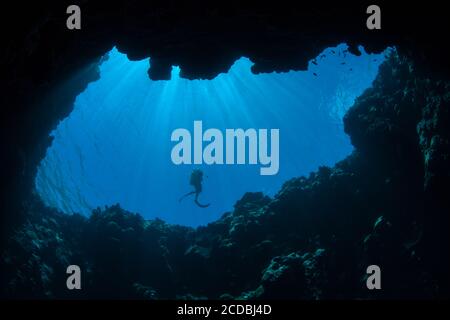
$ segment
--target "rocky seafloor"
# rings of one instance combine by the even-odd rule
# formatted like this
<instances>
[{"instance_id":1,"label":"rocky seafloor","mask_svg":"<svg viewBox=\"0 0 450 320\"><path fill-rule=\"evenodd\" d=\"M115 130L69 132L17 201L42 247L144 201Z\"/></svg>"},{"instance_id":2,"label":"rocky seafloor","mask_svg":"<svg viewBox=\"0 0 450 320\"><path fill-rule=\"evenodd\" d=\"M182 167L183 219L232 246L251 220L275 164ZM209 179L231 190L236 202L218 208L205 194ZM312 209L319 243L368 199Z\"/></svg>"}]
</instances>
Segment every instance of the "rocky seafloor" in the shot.
<instances>
[{"instance_id":1,"label":"rocky seafloor","mask_svg":"<svg viewBox=\"0 0 450 320\"><path fill-rule=\"evenodd\" d=\"M351 155L331 168L322 167L308 176L290 179L273 198L257 193L247 193L236 203L232 212L226 213L217 221L197 229L167 224L160 220L145 220L138 214L127 212L118 205L95 210L90 217L63 214L44 206L36 194L22 204L26 219L9 240L1 254L1 297L6 298L36 298L89 299L93 298L154 299L392 299L449 298L449 201L450 171L449 122L450 82L417 70L412 62L394 53L381 67L373 86L360 96L345 116L344 123L355 149ZM71 264L80 265L82 272L82 290L66 290L66 267ZM372 264L380 265L382 272L382 290L368 290L366 286L366 267Z\"/></svg>"}]
</instances>

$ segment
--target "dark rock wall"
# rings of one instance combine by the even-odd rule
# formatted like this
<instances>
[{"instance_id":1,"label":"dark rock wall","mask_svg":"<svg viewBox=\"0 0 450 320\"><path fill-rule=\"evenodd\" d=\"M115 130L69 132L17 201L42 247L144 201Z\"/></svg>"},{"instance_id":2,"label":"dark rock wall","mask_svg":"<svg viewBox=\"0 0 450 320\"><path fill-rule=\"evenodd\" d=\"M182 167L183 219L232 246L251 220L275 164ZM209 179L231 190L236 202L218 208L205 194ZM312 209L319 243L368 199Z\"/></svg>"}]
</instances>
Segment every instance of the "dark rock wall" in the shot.
<instances>
[{"instance_id":1,"label":"dark rock wall","mask_svg":"<svg viewBox=\"0 0 450 320\"><path fill-rule=\"evenodd\" d=\"M4 45L0 52L2 88L1 101L1 211L2 217L1 296L8 298L203 298L421 298L448 297L449 242L449 113L448 50L440 37L446 26L445 12L431 3L426 7L410 4L383 4L383 32L365 31L365 8L369 5L312 3L293 6L253 4L232 1L222 6L204 3L186 6L165 2L148 4L138 1L123 3L82 1L82 31L70 32L65 29L65 9L69 3L53 3L25 4L17 2L7 12L16 19L15 29L2 25ZM76 95L98 77L97 65L102 55L115 45L133 59L151 57L153 63L148 75L153 79L166 79L171 65L179 65L185 78L211 78L227 69L242 54L255 62L254 72L300 70L323 49L346 41L354 52L360 43L370 52L378 52L391 45L396 44L398 53L381 66L379 75L373 86L360 97L345 117L345 128L356 148L355 153L332 168L322 168L308 177L294 178L286 183L273 200L261 194L248 193L237 203L234 210L208 226L196 229L168 225L161 221L145 221L139 216L115 207L95 211L91 217L67 216L44 207L33 192L33 181L37 167L51 141L47 136L59 120L69 114ZM374 293L365 289L364 276L367 265L379 263L383 269L383 291ZM84 271L82 292L67 291L65 287L65 269L68 264L79 264Z\"/></svg>"}]
</instances>

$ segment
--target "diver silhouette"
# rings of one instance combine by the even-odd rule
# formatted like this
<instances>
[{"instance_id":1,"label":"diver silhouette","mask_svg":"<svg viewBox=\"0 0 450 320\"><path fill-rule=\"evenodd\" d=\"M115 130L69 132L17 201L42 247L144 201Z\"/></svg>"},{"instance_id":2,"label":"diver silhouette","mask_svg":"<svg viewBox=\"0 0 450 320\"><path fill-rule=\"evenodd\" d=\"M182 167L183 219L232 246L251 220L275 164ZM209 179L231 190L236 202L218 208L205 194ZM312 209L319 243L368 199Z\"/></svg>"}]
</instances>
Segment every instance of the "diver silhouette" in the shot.
<instances>
[{"instance_id":1,"label":"diver silhouette","mask_svg":"<svg viewBox=\"0 0 450 320\"><path fill-rule=\"evenodd\" d=\"M186 197L195 194L195 198L194 201L199 207L204 208L205 208L211 205L209 204L202 204L198 202L198 197L201 192L202 192L202 187L203 173L200 169L195 169L191 174L190 181L190 185L192 185L195 189L195 190L186 194L179 199L179 203L180 202Z\"/></svg>"}]
</instances>

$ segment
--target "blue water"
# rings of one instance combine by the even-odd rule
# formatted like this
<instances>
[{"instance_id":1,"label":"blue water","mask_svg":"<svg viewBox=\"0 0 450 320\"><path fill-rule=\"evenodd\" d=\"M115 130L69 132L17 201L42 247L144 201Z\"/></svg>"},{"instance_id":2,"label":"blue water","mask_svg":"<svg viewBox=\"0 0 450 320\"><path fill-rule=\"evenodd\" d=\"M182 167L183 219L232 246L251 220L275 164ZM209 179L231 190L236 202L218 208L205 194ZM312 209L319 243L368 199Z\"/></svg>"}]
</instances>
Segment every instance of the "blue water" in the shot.
<instances>
[{"instance_id":1,"label":"blue water","mask_svg":"<svg viewBox=\"0 0 450 320\"><path fill-rule=\"evenodd\" d=\"M364 53L357 57L344 52L346 45L326 49L317 59L317 65L310 62L309 71L253 75L250 70L252 62L245 58L238 59L227 74L221 74L212 80L187 80L179 77L179 67L174 67L170 81L151 81L148 76L149 60L130 61L114 48L109 54L109 58L100 66L101 78L87 87L76 99L73 112L50 134L55 138L38 169L36 189L46 204L68 213L76 212L89 215L93 208L119 203L125 209L142 214L146 218L158 217L170 223L194 226L202 225L217 219L225 212L232 210L233 205L246 191L261 191L272 196L278 191L283 182L292 177L306 175L323 165L331 166L349 154L353 148L343 130L342 117L358 96L371 84L385 55L371 55ZM204 129L246 128L280 128L280 163L278 175L260 176L260 165L174 165L171 160L171 150L175 143L169 139L175 128L186 128L193 131L193 120L202 120ZM201 168L205 174L203 192L199 198L201 203L212 203L207 209L197 207L189 197L180 203L178 199L193 188L188 183L193 168Z\"/></svg>"}]
</instances>

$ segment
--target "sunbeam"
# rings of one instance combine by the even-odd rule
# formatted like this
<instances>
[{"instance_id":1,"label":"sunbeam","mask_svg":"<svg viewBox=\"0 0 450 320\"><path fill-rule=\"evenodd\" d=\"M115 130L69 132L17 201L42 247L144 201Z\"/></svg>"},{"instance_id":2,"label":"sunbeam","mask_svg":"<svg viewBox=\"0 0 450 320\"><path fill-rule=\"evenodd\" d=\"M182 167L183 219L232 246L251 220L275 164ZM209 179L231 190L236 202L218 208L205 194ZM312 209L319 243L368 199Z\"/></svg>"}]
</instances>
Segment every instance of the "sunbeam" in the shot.
<instances>
[{"instance_id":1,"label":"sunbeam","mask_svg":"<svg viewBox=\"0 0 450 320\"><path fill-rule=\"evenodd\" d=\"M231 210L234 203L247 192L261 191L271 196L275 195L283 183L290 178L308 174L324 164L330 166L342 159L352 151L352 147L343 130L342 117L357 96L370 86L384 56L364 53L358 57L347 53L345 45L325 50L315 62L310 64L308 71L252 75L250 69L253 63L247 58L238 59L227 74L221 74L212 80L187 80L179 77L179 67L173 67L171 81L151 81L148 76L149 60L130 61L114 48L100 67L101 77L77 97L73 111L52 133L54 140L39 168L36 180L37 191L47 205L58 208L67 213L79 212L88 216L94 207L118 203L125 209L140 213L147 218L159 217L170 223L194 226L202 225L217 219L225 212ZM278 128L280 132L280 156L279 172L272 176L261 176L257 165L174 165L171 160L171 133L178 128L192 128L195 120L202 120L204 127L222 130L229 128ZM178 202L179 197L190 190L189 181L190 172L197 167L205 173L201 199L212 204L207 208L199 208L191 201Z\"/></svg>"}]
</instances>

